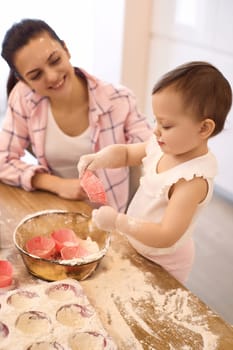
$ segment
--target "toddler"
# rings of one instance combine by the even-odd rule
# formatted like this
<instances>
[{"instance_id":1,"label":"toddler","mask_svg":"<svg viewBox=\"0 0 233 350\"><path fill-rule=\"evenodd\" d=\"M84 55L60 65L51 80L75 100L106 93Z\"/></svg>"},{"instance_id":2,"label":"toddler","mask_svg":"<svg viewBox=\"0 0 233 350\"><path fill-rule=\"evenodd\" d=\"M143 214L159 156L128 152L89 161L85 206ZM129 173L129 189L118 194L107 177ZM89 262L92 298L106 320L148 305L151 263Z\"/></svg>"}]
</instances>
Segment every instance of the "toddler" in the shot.
<instances>
[{"instance_id":1,"label":"toddler","mask_svg":"<svg viewBox=\"0 0 233 350\"><path fill-rule=\"evenodd\" d=\"M104 206L94 210L92 214L93 220L98 227L105 230L116 230L126 235L129 241L139 254L160 265L182 283L187 280L194 258L194 247L192 235L196 219L200 212L209 202L212 196L214 178L217 172L217 163L215 157L208 148L208 140L222 131L226 117L230 109L232 101L232 94L230 84L217 68L206 62L195 61L184 64L169 72L160 79L154 87L152 93L152 104L156 126L153 134L147 142L127 145L121 144L108 146L97 153L82 156L78 164L80 176L87 169L94 171L99 168L113 168L143 164L143 174L140 180L140 185L129 206L125 215L108 206Z\"/></svg>"}]
</instances>

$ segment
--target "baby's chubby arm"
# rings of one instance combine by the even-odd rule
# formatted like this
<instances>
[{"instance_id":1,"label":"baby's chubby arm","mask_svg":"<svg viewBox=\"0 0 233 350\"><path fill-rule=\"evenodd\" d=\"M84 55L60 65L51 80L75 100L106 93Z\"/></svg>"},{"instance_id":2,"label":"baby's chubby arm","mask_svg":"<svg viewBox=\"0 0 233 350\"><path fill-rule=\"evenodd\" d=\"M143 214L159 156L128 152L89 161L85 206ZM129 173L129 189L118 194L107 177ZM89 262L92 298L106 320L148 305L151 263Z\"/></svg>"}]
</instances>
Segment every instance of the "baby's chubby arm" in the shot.
<instances>
[{"instance_id":1,"label":"baby's chubby arm","mask_svg":"<svg viewBox=\"0 0 233 350\"><path fill-rule=\"evenodd\" d=\"M92 218L97 227L109 231L116 230L132 237L148 246L159 248L164 248L172 246L184 233L188 227L196 211L198 204L205 198L207 191L207 184L205 180L201 178L196 178L189 181L182 180L178 182L172 190L172 193L163 217L160 222L150 222L142 219L134 218L126 214L119 213L111 207L105 206L93 211Z\"/></svg>"},{"instance_id":2,"label":"baby's chubby arm","mask_svg":"<svg viewBox=\"0 0 233 350\"><path fill-rule=\"evenodd\" d=\"M145 156L145 152L146 144L144 141L143 143L129 144L116 144L108 146L104 148L98 152L94 154L94 153L81 156L77 166L79 174L79 177L82 177L83 172L86 170L94 171L100 168L118 168L128 166L133 166L140 165L143 157Z\"/></svg>"}]
</instances>

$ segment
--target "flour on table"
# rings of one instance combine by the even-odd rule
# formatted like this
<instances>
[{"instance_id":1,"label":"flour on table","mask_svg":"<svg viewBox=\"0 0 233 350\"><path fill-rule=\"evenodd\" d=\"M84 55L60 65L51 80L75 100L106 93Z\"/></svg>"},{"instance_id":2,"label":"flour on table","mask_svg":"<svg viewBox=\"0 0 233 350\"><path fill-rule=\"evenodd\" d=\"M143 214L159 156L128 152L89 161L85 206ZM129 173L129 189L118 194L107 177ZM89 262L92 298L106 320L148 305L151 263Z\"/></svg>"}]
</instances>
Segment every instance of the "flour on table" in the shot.
<instances>
[{"instance_id":1,"label":"flour on table","mask_svg":"<svg viewBox=\"0 0 233 350\"><path fill-rule=\"evenodd\" d=\"M113 340L108 334L102 324L94 308L90 303L79 282L72 279L66 279L60 281L40 284L2 293L0 301L0 349L3 350L73 350L80 349L77 344L78 339L74 335L80 334L80 343L89 344L93 337L97 340L98 348L92 349L111 350L118 350ZM19 307L19 300L23 300L23 305ZM82 350L89 349L84 347ZM28 305L25 300L29 301Z\"/></svg>"},{"instance_id":2,"label":"flour on table","mask_svg":"<svg viewBox=\"0 0 233 350\"><path fill-rule=\"evenodd\" d=\"M96 293L98 293L99 312L101 313L101 304L105 306L105 311L102 315L105 319L105 323L111 324L111 334L113 338L118 339L118 347L123 349L127 343L127 349L137 350L150 349L157 349L153 345L157 343L163 344L163 337L166 332L169 333L170 328L177 328L180 339L179 350L192 350L192 344L201 344L200 350L215 350L219 338L209 330L207 317L211 316L211 309L208 315L199 316L198 310L195 310L195 297L188 291L178 288L165 292L158 287L152 287L150 282L151 272L141 272L140 274L138 269L132 265L128 259L124 259L122 253L115 251L110 247L108 254L101 263L102 270L97 271L98 277L87 281L82 281L82 285L87 292L89 296L94 302ZM134 334L131 326L136 323L151 341L146 342L142 337L140 346ZM147 320L146 309L153 308L154 318L149 321ZM171 339L170 343L163 348L170 350L177 349ZM156 331L156 324L162 325ZM162 327L164 334L158 334ZM108 274L115 277L113 278L108 278Z\"/></svg>"}]
</instances>

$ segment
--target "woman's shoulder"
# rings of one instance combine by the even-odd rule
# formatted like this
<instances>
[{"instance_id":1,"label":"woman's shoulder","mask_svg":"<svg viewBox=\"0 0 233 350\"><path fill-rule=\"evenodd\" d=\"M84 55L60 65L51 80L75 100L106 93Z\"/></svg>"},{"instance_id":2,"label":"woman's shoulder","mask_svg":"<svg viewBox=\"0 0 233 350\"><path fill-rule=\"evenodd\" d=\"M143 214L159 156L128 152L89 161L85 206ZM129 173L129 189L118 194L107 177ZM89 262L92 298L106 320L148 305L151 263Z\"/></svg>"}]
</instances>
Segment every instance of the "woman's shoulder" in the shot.
<instances>
[{"instance_id":1,"label":"woman's shoulder","mask_svg":"<svg viewBox=\"0 0 233 350\"><path fill-rule=\"evenodd\" d=\"M122 94L127 95L134 98L134 94L131 89L119 83L112 83L95 76L89 73L83 69L81 68L75 68L76 70L76 74L80 74L85 77L88 83L88 85L92 92L96 94L101 94L105 93L105 94L110 96L115 95L120 97L121 95Z\"/></svg>"},{"instance_id":2,"label":"woman's shoulder","mask_svg":"<svg viewBox=\"0 0 233 350\"><path fill-rule=\"evenodd\" d=\"M11 91L9 96L9 100L11 100L15 98L26 99L26 100L32 96L33 95L35 95L35 93L28 85L21 81L20 81L16 83L16 84Z\"/></svg>"},{"instance_id":3,"label":"woman's shoulder","mask_svg":"<svg viewBox=\"0 0 233 350\"><path fill-rule=\"evenodd\" d=\"M35 105L37 105L39 101L43 100L44 98L42 97L33 90L26 84L21 81L19 81L14 87L10 93L8 100L8 103L14 107L19 105L28 107L35 108Z\"/></svg>"},{"instance_id":4,"label":"woman's shoulder","mask_svg":"<svg viewBox=\"0 0 233 350\"><path fill-rule=\"evenodd\" d=\"M9 99L11 99L12 97L19 96L17 97L21 96L23 97L28 95L32 90L29 86L24 83L20 81L18 81L15 85L11 91L9 95Z\"/></svg>"}]
</instances>

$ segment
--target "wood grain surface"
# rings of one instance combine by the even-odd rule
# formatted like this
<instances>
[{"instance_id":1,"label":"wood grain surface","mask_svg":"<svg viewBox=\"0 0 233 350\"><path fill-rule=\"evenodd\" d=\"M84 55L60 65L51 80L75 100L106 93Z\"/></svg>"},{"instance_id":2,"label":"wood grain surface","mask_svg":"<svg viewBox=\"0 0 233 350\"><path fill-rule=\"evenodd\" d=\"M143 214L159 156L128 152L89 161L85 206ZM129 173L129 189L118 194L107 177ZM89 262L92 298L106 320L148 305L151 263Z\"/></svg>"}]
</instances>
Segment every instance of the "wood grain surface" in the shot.
<instances>
[{"instance_id":1,"label":"wood grain surface","mask_svg":"<svg viewBox=\"0 0 233 350\"><path fill-rule=\"evenodd\" d=\"M80 282L89 300L96 310L106 330L110 334L120 350L142 350L175 350L187 349L194 350L233 350L233 328L196 296L167 273L164 269L140 256L129 244L125 237L117 233L112 233L110 249L93 274L87 279ZM24 216L44 209L61 209L82 212L90 216L92 208L87 203L62 199L52 194L40 191L29 192L0 183L0 212L1 234L12 236L15 228ZM0 250L0 259L6 258L12 261L15 267L15 285L11 288L18 288L38 283L37 279L27 272L20 256L12 242L12 247Z\"/></svg>"}]
</instances>

